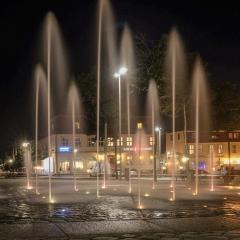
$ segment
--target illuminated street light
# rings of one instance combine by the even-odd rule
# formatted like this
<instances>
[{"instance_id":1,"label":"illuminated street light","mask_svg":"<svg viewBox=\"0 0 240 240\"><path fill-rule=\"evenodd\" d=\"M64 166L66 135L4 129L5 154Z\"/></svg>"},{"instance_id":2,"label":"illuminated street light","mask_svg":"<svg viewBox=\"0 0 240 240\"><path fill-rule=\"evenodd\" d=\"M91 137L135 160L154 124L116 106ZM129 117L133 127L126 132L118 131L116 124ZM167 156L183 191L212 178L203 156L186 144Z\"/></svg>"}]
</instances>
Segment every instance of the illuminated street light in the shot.
<instances>
[{"instance_id":1,"label":"illuminated street light","mask_svg":"<svg viewBox=\"0 0 240 240\"><path fill-rule=\"evenodd\" d=\"M182 157L182 162L185 163L189 160L189 158L185 156Z\"/></svg>"},{"instance_id":2,"label":"illuminated street light","mask_svg":"<svg viewBox=\"0 0 240 240\"><path fill-rule=\"evenodd\" d=\"M28 147L30 143L28 142L23 142L22 145L22 147L26 148L27 147Z\"/></svg>"},{"instance_id":3,"label":"illuminated street light","mask_svg":"<svg viewBox=\"0 0 240 240\"><path fill-rule=\"evenodd\" d=\"M128 70L126 67L121 67L119 70L119 74L122 75L126 74Z\"/></svg>"},{"instance_id":4,"label":"illuminated street light","mask_svg":"<svg viewBox=\"0 0 240 240\"><path fill-rule=\"evenodd\" d=\"M13 159L9 159L8 161L10 164L13 163Z\"/></svg>"}]
</instances>

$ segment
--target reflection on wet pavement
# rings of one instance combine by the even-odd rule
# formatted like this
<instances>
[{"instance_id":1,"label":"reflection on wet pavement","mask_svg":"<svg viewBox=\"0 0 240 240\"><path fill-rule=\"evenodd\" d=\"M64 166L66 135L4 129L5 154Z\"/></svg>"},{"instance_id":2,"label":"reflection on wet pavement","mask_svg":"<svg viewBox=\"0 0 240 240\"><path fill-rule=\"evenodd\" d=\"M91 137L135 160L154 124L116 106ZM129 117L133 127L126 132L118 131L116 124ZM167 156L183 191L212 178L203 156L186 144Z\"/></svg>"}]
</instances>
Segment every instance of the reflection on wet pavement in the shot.
<instances>
[{"instance_id":1,"label":"reflection on wet pavement","mask_svg":"<svg viewBox=\"0 0 240 240\"><path fill-rule=\"evenodd\" d=\"M240 206L238 203L238 196L228 196L227 198L219 200L179 200L173 203L165 200L147 198L148 205L151 205L151 201L154 202L153 206L159 205L159 208L148 208L139 210L134 207L134 203L137 200L135 196L125 195L105 195L97 200L94 196L86 195L81 197L86 199L80 202L47 204L49 203L43 202L31 201L31 198L35 197L33 192L24 191L18 187L12 188L5 188L5 195L9 196L6 198L0 198L0 222L23 222L56 221L83 221L118 220L141 219L152 219L156 218L160 219L173 218L199 217L218 216L234 216L238 217L240 214ZM44 196L40 196L41 200Z\"/></svg>"}]
</instances>

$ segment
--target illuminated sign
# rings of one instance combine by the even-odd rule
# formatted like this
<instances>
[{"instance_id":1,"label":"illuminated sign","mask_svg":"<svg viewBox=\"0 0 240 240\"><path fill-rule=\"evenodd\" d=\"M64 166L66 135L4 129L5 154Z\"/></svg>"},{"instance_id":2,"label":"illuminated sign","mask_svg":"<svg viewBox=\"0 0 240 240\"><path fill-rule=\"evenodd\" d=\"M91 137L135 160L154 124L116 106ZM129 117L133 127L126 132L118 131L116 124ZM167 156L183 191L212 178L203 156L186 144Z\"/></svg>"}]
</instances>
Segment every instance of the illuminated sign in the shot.
<instances>
[{"instance_id":1,"label":"illuminated sign","mask_svg":"<svg viewBox=\"0 0 240 240\"><path fill-rule=\"evenodd\" d=\"M137 151L138 149L138 147L133 147L135 148L129 147L131 148L125 147L127 148L123 148L123 151L134 151L132 150ZM143 147L142 146L141 151L145 151L143 150L148 151L152 150L152 147Z\"/></svg>"},{"instance_id":2,"label":"illuminated sign","mask_svg":"<svg viewBox=\"0 0 240 240\"><path fill-rule=\"evenodd\" d=\"M59 152L64 153L72 152L71 151L71 147L59 147Z\"/></svg>"}]
</instances>

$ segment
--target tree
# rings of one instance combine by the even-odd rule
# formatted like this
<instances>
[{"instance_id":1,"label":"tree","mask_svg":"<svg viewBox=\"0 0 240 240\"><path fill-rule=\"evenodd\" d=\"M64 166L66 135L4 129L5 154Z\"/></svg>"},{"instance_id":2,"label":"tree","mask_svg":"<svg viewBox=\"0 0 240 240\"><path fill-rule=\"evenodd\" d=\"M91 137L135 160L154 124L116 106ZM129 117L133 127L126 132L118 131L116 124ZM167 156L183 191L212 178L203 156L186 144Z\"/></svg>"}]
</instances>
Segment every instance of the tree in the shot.
<instances>
[{"instance_id":1,"label":"tree","mask_svg":"<svg viewBox=\"0 0 240 240\"><path fill-rule=\"evenodd\" d=\"M215 128L215 130L221 129L232 130L236 129L240 129L240 96L238 90L240 86L238 84L230 82L231 81L228 81L224 82L212 84L212 99L213 121L213 125Z\"/></svg>"}]
</instances>

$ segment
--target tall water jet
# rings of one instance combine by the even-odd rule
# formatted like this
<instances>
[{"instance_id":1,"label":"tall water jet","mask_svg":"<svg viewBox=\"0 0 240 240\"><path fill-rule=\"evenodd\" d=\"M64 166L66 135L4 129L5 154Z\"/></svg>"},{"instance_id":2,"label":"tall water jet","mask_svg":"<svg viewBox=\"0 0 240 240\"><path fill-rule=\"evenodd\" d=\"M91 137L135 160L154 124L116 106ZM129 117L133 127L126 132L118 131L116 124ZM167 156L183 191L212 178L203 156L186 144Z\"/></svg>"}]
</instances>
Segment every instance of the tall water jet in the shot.
<instances>
[{"instance_id":1,"label":"tall water jet","mask_svg":"<svg viewBox=\"0 0 240 240\"><path fill-rule=\"evenodd\" d=\"M129 178L128 192L131 193L132 191L131 170L131 161L132 155L130 150L131 148L130 144L131 134L131 117L130 113L131 105L131 101L130 96L131 92L130 85L131 87L131 82L134 81L136 65L135 67L135 58L134 49L131 30L129 28L127 24L125 24L124 29L122 34L121 45L121 65L126 67L128 69L128 73L126 79L126 84L127 112L126 110L127 116L127 142L128 152L127 157L129 170L129 174L128 178Z\"/></svg>"},{"instance_id":2,"label":"tall water jet","mask_svg":"<svg viewBox=\"0 0 240 240\"><path fill-rule=\"evenodd\" d=\"M65 91L66 82L68 75L66 60L66 56L63 45L62 38L58 24L56 19L53 13L49 12L46 17L44 22L43 31L44 40L43 41L43 59L42 59L47 70L47 106L48 138L48 144L49 172L48 177L49 175L48 193L49 191L49 203L54 202L52 198L52 185L51 180L52 174L56 169L56 167L52 169L51 166L56 164L51 164L51 160L55 162L55 158L52 157L51 138L51 116L54 111L52 109L53 104L51 103L57 102L58 107L56 112L62 111L62 106L64 106L63 100L65 99Z\"/></svg>"},{"instance_id":3,"label":"tall water jet","mask_svg":"<svg viewBox=\"0 0 240 240\"><path fill-rule=\"evenodd\" d=\"M39 119L39 94L41 88L42 92L41 90L42 96L46 91L46 77L43 69L41 65L39 63L36 67L34 76L35 82L36 87L34 88L36 89L35 96L35 191L37 195L39 194L38 185L38 143L39 125L38 123ZM43 100L43 95L42 98Z\"/></svg>"},{"instance_id":4,"label":"tall water jet","mask_svg":"<svg viewBox=\"0 0 240 240\"><path fill-rule=\"evenodd\" d=\"M198 57L195 63L193 74L193 94L195 106L194 105L195 111L195 190L194 195L198 195L199 193L199 148L200 132L203 139L207 137L208 139L209 123L209 103L208 90L206 84L206 77L204 69L200 58Z\"/></svg>"},{"instance_id":5,"label":"tall water jet","mask_svg":"<svg viewBox=\"0 0 240 240\"><path fill-rule=\"evenodd\" d=\"M78 149L76 149L76 143L75 145L76 137L76 115L80 115L79 111L81 110L80 103L80 99L78 91L76 85L72 82L69 89L68 98L68 107L70 110L72 118L72 163L73 181L74 191L78 191L76 173L76 156Z\"/></svg>"},{"instance_id":6,"label":"tall water jet","mask_svg":"<svg viewBox=\"0 0 240 240\"><path fill-rule=\"evenodd\" d=\"M32 187L30 184L30 176L32 167L31 154L31 146L29 142L23 142L22 146L23 148L24 165L26 169L26 175L27 187L25 187L29 190L33 188Z\"/></svg>"},{"instance_id":7,"label":"tall water jet","mask_svg":"<svg viewBox=\"0 0 240 240\"><path fill-rule=\"evenodd\" d=\"M104 128L104 170L103 183L102 188L105 189L106 187L107 167L107 137L108 139L107 135L108 137L107 132L107 123L105 123Z\"/></svg>"},{"instance_id":8,"label":"tall water jet","mask_svg":"<svg viewBox=\"0 0 240 240\"><path fill-rule=\"evenodd\" d=\"M179 35L176 29L173 29L170 34L167 52L167 59L166 64L167 72L167 76L171 83L171 87L172 117L172 153L171 151L172 159L171 167L172 177L171 186L172 197L169 199L174 202L176 198L176 188L175 184L176 178L176 152L175 137L176 123L175 125L176 119L177 107L176 102L181 103L183 98L182 95L184 87L183 81L185 77L186 66L185 65L185 56L183 46Z\"/></svg>"},{"instance_id":9,"label":"tall water jet","mask_svg":"<svg viewBox=\"0 0 240 240\"><path fill-rule=\"evenodd\" d=\"M97 164L99 161L99 144L100 122L100 94L101 80L102 68L101 70L102 62L102 55L103 53L102 48L106 49L108 54L107 58L108 62L105 64L109 67L106 68L110 71L109 77L110 75L112 79L112 75L116 69L115 59L116 53L115 43L116 43L115 39L113 23L113 16L110 4L108 0L99 0L98 11L98 18L97 23L98 27L97 32L98 30L97 45L97 106L96 129L96 137L97 159ZM99 197L99 168L97 168L97 174L96 187L97 197Z\"/></svg>"},{"instance_id":10,"label":"tall water jet","mask_svg":"<svg viewBox=\"0 0 240 240\"><path fill-rule=\"evenodd\" d=\"M210 159L210 168L211 178L211 182L210 191L214 191L215 190L214 183L214 171L215 173L214 160L215 156L214 152L213 145L211 145L212 147L210 149L210 155L209 153L210 157L209 155Z\"/></svg>"},{"instance_id":11,"label":"tall water jet","mask_svg":"<svg viewBox=\"0 0 240 240\"><path fill-rule=\"evenodd\" d=\"M145 159L147 155L145 150L143 149L146 149L148 145L146 139L146 135L143 128L142 123L137 123L137 130L134 141L135 144L134 149L133 160L134 158L134 164L137 168L138 175L137 176L137 190L138 202L137 207L140 209L144 208L143 207L141 201L141 174L142 168L146 166L144 163L144 157Z\"/></svg>"},{"instance_id":12,"label":"tall water jet","mask_svg":"<svg viewBox=\"0 0 240 240\"><path fill-rule=\"evenodd\" d=\"M155 131L156 124L160 123L159 122L159 100L156 82L154 80L150 80L149 84L147 102L147 111L151 112L150 113L149 115L151 116L151 122L152 144L152 151L151 160L153 160L153 181L152 188L155 189L155 186L157 182L157 169L155 149L156 144Z\"/></svg>"}]
</instances>

